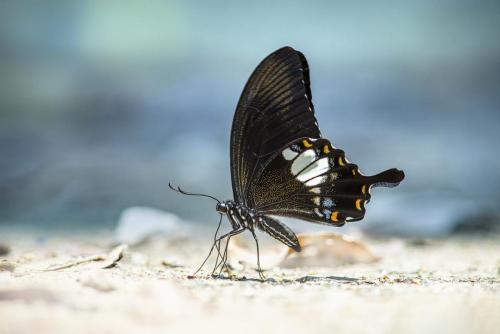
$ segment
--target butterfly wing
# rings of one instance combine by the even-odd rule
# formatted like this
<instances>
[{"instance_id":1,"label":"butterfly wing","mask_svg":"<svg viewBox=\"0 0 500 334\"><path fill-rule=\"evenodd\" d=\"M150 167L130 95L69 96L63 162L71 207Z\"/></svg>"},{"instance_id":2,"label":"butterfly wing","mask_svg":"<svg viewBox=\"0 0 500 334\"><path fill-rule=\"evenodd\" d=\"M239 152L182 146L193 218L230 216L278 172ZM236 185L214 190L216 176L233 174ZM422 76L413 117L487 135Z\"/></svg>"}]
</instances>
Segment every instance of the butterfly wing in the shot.
<instances>
[{"instance_id":1,"label":"butterfly wing","mask_svg":"<svg viewBox=\"0 0 500 334\"><path fill-rule=\"evenodd\" d=\"M370 188L377 186L396 186L404 177L404 173L396 169L391 169L373 176L365 176L360 173L357 166L348 162L342 150L337 149L326 139L322 138L315 118L310 87L309 70L305 57L299 52L289 47L285 47L276 51L263 60L254 71L246 85L238 104L233 123L231 137L231 168L234 196L237 201L249 207L254 208L266 215L289 216L323 224L343 225L346 221L361 220L365 213L365 204L370 198Z\"/></svg>"},{"instance_id":2,"label":"butterfly wing","mask_svg":"<svg viewBox=\"0 0 500 334\"><path fill-rule=\"evenodd\" d=\"M292 141L301 137L320 138L320 134L314 114L310 85L308 64L303 54L290 47L284 47L271 54L260 63L254 71L247 83L240 98L234 117L231 133L231 172L234 197L237 201L250 207L254 206L248 191L257 174L260 174L265 163L275 152Z\"/></svg>"},{"instance_id":3,"label":"butterfly wing","mask_svg":"<svg viewBox=\"0 0 500 334\"><path fill-rule=\"evenodd\" d=\"M267 160L249 191L250 200L258 211L268 215L290 216L318 223L331 224L341 226L347 221L353 221L363 219L365 212L365 205L370 199L370 189L375 186L396 186L404 179L404 172L392 168L374 176L365 176L359 170L357 165L351 163L347 160L343 151L335 148L327 139L305 138L299 138L286 145Z\"/></svg>"}]
</instances>

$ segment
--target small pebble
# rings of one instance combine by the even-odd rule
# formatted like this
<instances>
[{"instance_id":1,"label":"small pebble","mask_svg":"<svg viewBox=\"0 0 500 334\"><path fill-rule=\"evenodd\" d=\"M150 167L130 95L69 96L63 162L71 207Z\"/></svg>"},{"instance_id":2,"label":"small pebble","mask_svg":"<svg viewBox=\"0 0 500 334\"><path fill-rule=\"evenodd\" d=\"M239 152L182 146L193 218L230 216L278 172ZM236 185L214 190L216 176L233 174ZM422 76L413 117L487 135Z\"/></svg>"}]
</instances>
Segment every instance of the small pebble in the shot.
<instances>
[{"instance_id":1,"label":"small pebble","mask_svg":"<svg viewBox=\"0 0 500 334\"><path fill-rule=\"evenodd\" d=\"M0 256L4 256L9 254L10 253L10 249L7 245L1 244L0 245Z\"/></svg>"},{"instance_id":2,"label":"small pebble","mask_svg":"<svg viewBox=\"0 0 500 334\"><path fill-rule=\"evenodd\" d=\"M162 260L161 264L166 267L171 268L176 268L183 267L177 260L173 259L165 259L163 260Z\"/></svg>"}]
</instances>

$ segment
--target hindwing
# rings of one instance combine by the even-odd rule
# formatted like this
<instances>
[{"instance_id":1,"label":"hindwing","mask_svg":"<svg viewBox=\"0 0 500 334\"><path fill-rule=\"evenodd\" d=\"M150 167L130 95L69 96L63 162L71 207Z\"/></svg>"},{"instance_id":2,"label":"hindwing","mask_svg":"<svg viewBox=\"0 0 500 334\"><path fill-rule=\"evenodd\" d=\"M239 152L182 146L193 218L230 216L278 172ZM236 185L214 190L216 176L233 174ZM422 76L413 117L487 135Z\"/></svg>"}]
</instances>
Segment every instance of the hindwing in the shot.
<instances>
[{"instance_id":1,"label":"hindwing","mask_svg":"<svg viewBox=\"0 0 500 334\"><path fill-rule=\"evenodd\" d=\"M374 176L365 176L359 171L358 166L348 161L343 151L334 147L328 139L304 138L297 139L284 147L270 158L250 188L249 199L258 211L268 214L293 217L319 223L342 225L347 221L359 220L363 218L365 213L365 205L370 199L370 189L375 186L395 186L405 177L402 171L391 169Z\"/></svg>"}]
</instances>

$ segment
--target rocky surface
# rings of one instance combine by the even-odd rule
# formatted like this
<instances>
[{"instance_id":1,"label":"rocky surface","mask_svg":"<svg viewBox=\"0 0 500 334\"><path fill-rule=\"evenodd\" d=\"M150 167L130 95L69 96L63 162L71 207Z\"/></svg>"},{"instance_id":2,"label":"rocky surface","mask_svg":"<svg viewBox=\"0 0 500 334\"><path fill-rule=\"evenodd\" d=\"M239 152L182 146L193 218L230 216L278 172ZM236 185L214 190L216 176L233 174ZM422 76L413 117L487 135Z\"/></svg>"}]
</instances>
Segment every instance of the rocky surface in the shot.
<instances>
[{"instance_id":1,"label":"rocky surface","mask_svg":"<svg viewBox=\"0 0 500 334\"><path fill-rule=\"evenodd\" d=\"M332 268L271 269L265 282L259 281L257 273L249 267L236 271L232 279L209 279L203 271L199 278L188 278L206 254L209 244L202 240L154 238L145 243L128 248L122 247L123 258L118 259L110 237L69 236L48 239L2 234L0 242L9 246L12 252L0 258L0 333L164 333L236 332L241 333L367 333L416 333L439 332L462 333L499 333L500 326L500 239L495 237L467 239L459 238L440 240L362 239L381 258L377 262L342 265ZM110 267L104 265L111 255L116 264Z\"/></svg>"}]
</instances>

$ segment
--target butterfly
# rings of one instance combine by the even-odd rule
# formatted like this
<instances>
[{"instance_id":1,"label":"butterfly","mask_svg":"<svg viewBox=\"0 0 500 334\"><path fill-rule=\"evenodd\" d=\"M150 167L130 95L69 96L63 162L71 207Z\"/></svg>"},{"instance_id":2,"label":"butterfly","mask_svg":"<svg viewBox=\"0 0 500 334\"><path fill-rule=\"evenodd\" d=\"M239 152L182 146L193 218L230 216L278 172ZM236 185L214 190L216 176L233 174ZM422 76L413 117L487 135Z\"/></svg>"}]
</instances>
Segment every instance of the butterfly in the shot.
<instances>
[{"instance_id":1,"label":"butterfly","mask_svg":"<svg viewBox=\"0 0 500 334\"><path fill-rule=\"evenodd\" d=\"M277 217L290 217L330 226L343 226L346 222L359 221L365 217L365 205L371 200L370 190L376 186L394 187L404 179L404 171L393 168L372 176L363 175L356 164L349 162L343 150L337 148L327 139L322 137L315 115L310 86L309 67L304 54L290 47L283 47L267 56L256 68L248 80L237 105L231 129L230 150L231 177L234 200L218 201L216 209L221 216L226 215L231 225L231 231L213 240L214 244L227 237L226 250L230 238L245 231L250 231L257 245L258 267L261 274L256 230L262 231L296 251L301 251L301 246L295 233Z\"/></svg>"}]
</instances>

